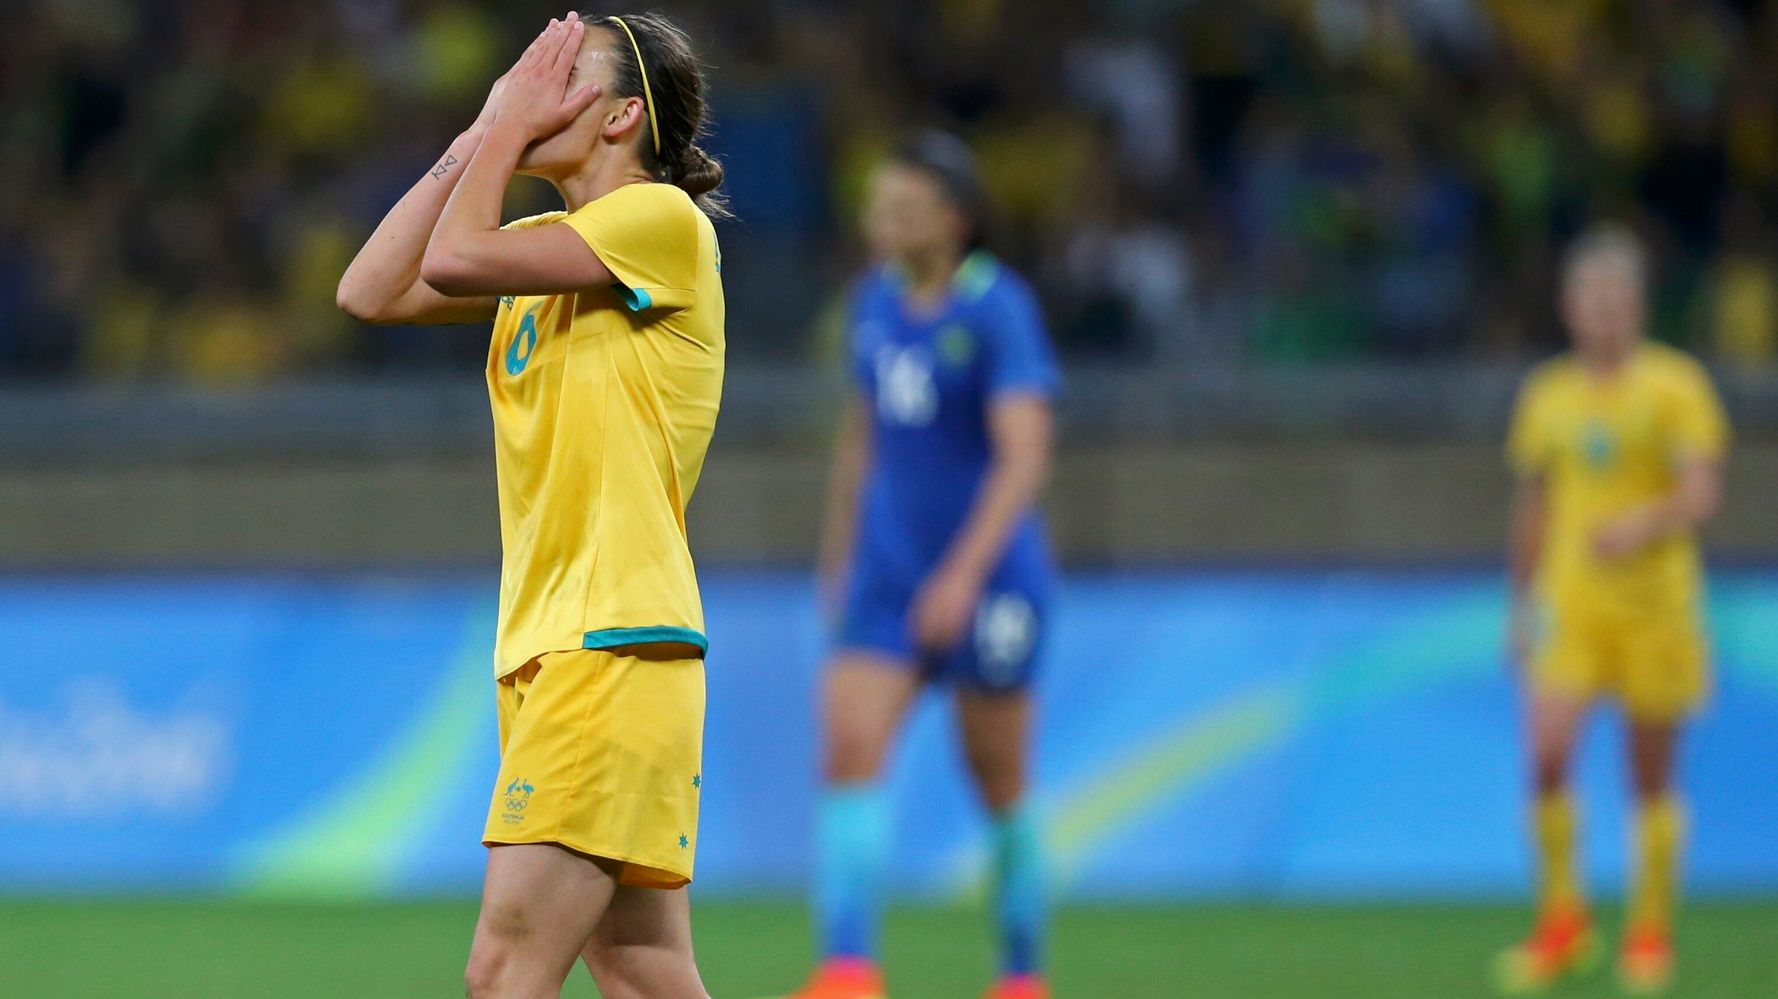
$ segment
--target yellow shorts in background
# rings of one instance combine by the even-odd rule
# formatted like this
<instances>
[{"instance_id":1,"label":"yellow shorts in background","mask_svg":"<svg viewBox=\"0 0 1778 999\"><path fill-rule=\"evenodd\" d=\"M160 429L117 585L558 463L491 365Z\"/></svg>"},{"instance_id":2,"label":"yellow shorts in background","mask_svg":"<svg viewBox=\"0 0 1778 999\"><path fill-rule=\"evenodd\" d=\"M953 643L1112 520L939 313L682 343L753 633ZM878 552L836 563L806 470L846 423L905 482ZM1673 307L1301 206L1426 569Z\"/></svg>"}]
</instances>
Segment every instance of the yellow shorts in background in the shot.
<instances>
[{"instance_id":1,"label":"yellow shorts in background","mask_svg":"<svg viewBox=\"0 0 1778 999\"><path fill-rule=\"evenodd\" d=\"M1632 718L1650 721L1675 721L1694 713L1703 705L1709 687L1707 645L1700 616L1694 606L1680 605L1652 608L1633 613L1580 600L1553 600L1546 602L1538 641L1530 660L1530 676L1534 689L1588 700L1603 696L1619 700Z\"/></svg>"},{"instance_id":2,"label":"yellow shorts in background","mask_svg":"<svg viewBox=\"0 0 1778 999\"><path fill-rule=\"evenodd\" d=\"M502 761L483 838L486 844L554 843L588 855L624 862L621 884L677 889L692 880L701 782L701 751L705 696L702 660L654 660L596 650L577 650L544 655L496 682Z\"/></svg>"}]
</instances>

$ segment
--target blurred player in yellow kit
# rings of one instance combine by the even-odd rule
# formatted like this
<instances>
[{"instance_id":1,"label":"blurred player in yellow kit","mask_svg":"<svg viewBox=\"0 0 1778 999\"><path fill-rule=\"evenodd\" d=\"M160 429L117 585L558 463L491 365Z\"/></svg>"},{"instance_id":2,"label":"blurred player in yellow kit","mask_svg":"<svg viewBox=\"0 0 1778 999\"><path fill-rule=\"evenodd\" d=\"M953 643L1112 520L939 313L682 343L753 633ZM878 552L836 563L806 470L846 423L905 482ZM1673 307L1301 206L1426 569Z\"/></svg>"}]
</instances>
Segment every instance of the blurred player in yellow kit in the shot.
<instances>
[{"instance_id":1,"label":"blurred player in yellow kit","mask_svg":"<svg viewBox=\"0 0 1778 999\"><path fill-rule=\"evenodd\" d=\"M1574 350L1538 368L1524 383L1513 420L1507 451L1518 482L1511 527L1512 639L1527 684L1535 792L1533 825L1540 879L1537 922L1528 938L1499 956L1498 985L1509 994L1539 993L1565 975L1586 971L1599 953L1600 942L1589 915L1575 851L1577 818L1568 783L1572 751L1590 705L1604 697L1620 703L1628 718L1636 810L1635 869L1617 970L1626 989L1642 995L1662 991L1672 976L1671 930L1686 817L1673 775L1678 730L1706 696L1708 681L1702 610L1704 578L1693 533L1717 508L1728 432L1722 408L1702 366L1688 355L1644 339L1646 264L1641 244L1625 230L1601 227L1575 242L1564 262L1561 308Z\"/></svg>"},{"instance_id":2,"label":"blurred player in yellow kit","mask_svg":"<svg viewBox=\"0 0 1778 999\"><path fill-rule=\"evenodd\" d=\"M480 117L389 213L340 282L340 306L366 321L404 323L494 321L486 371L493 415L503 561L494 671L502 759L482 840L490 848L482 904L465 979L473 999L556 996L577 960L584 961L605 996L708 999L694 963L687 894L696 848L705 690L703 616L684 521L716 421L724 370L725 309L713 215L721 215L722 168L696 144L705 126L704 78L685 35L659 15L612 16L584 22L572 13L551 23L495 87ZM504 195L515 173L543 178L558 190L566 209L501 226Z\"/></svg>"}]
</instances>

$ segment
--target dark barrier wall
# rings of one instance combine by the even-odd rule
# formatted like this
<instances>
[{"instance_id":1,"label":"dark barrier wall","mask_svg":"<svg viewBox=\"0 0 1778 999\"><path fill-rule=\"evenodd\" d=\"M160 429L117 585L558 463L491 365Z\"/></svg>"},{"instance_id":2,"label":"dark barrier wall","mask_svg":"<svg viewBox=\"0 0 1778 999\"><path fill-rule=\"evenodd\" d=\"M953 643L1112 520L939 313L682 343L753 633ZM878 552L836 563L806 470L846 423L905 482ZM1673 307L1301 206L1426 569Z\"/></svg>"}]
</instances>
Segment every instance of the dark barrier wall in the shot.
<instances>
[{"instance_id":1,"label":"dark barrier wall","mask_svg":"<svg viewBox=\"0 0 1778 999\"><path fill-rule=\"evenodd\" d=\"M1168 566L1187 560L1495 559L1503 551L1509 478L1494 443L1201 443L1068 447L1059 458L1047 503L1059 548L1076 563ZM237 460L184 463L33 465L0 473L0 568L260 565L333 566L494 562L499 546L491 455L264 462ZM810 444L721 446L713 453L688 514L694 550L701 561L812 564L821 511L827 455ZM1747 443L1731 460L1724 506L1708 537L1717 552L1778 557L1778 518L1771 515L1770 497L1778 493L1778 445Z\"/></svg>"}]
</instances>

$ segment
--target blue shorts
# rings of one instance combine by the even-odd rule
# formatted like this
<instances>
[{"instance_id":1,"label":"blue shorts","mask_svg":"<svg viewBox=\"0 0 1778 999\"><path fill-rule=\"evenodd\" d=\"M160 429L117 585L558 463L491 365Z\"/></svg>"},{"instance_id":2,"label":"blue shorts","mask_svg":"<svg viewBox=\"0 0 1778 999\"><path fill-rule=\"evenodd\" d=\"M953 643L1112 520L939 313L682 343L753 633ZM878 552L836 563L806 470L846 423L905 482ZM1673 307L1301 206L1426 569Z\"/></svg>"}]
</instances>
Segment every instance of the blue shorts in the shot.
<instances>
[{"instance_id":1,"label":"blue shorts","mask_svg":"<svg viewBox=\"0 0 1778 999\"><path fill-rule=\"evenodd\" d=\"M979 603L972 626L955 648L934 655L916 650L910 632L909 614L918 582L902 581L867 564L854 565L835 646L839 649L868 650L910 664L928 678L986 691L1019 691L1030 685L1045 633L1049 587L1045 581L999 573L990 580Z\"/></svg>"}]
</instances>

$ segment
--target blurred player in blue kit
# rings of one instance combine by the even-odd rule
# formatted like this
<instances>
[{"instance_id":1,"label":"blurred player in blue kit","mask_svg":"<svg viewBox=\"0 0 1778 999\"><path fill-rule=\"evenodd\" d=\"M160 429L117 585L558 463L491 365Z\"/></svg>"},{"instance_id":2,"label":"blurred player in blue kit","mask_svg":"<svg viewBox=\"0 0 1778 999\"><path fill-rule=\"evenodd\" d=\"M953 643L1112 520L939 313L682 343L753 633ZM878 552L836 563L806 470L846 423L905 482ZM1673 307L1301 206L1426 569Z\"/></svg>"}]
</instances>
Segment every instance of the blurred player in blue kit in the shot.
<instances>
[{"instance_id":1,"label":"blurred player in blue kit","mask_svg":"<svg viewBox=\"0 0 1778 999\"><path fill-rule=\"evenodd\" d=\"M892 820L882 775L889 746L918 692L930 681L952 686L969 768L991 818L995 904L1001 952L995 999L1031 999L1047 995L1042 969L1045 910L1039 830L1026 797L1034 673L1056 571L1036 504L1050 464L1053 398L1061 382L1035 296L1022 279L980 247L988 204L969 149L953 135L927 132L904 143L872 177L863 225L878 265L855 284L849 316L850 366L855 389L846 406L832 478L822 558L823 591L840 612L823 691L825 788L818 805L818 868L815 901L823 960L798 999L878 999L886 992L878 957L878 927Z\"/></svg>"}]
</instances>

